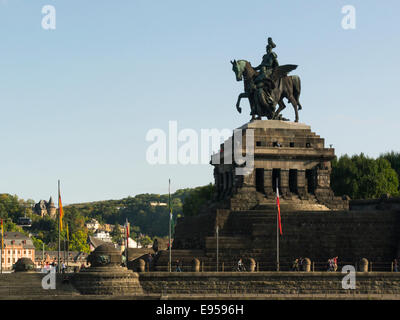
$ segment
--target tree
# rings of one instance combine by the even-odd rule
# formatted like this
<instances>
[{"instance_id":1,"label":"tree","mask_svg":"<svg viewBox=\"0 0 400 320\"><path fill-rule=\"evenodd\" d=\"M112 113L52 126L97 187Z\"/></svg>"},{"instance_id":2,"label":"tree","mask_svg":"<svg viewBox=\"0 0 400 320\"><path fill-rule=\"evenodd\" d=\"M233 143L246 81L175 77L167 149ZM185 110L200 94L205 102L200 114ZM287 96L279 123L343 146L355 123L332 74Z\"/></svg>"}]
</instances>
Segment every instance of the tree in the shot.
<instances>
[{"instance_id":1,"label":"tree","mask_svg":"<svg viewBox=\"0 0 400 320\"><path fill-rule=\"evenodd\" d=\"M33 237L31 237L31 239L35 248L37 251L41 251L43 248L43 241L41 239Z\"/></svg>"},{"instance_id":2,"label":"tree","mask_svg":"<svg viewBox=\"0 0 400 320\"><path fill-rule=\"evenodd\" d=\"M351 158L347 155L342 156L338 161L334 160L332 163L331 186L336 195L347 195L354 199L380 198L383 194L397 195L399 183L397 175L387 160L382 158L375 159L367 157L362 153L359 155L353 155Z\"/></svg>"},{"instance_id":3,"label":"tree","mask_svg":"<svg viewBox=\"0 0 400 320\"><path fill-rule=\"evenodd\" d=\"M80 230L72 234L70 241L70 250L72 251L76 251L88 253L90 252L89 247L89 245L87 243L87 234L84 232Z\"/></svg>"},{"instance_id":4,"label":"tree","mask_svg":"<svg viewBox=\"0 0 400 320\"><path fill-rule=\"evenodd\" d=\"M184 216L193 216L199 214L200 208L208 201L212 200L215 190L214 185L210 184L205 186L195 188L183 201L183 212Z\"/></svg>"},{"instance_id":5,"label":"tree","mask_svg":"<svg viewBox=\"0 0 400 320\"><path fill-rule=\"evenodd\" d=\"M398 178L399 182L400 180L400 153L392 151L383 154L379 157L385 159L390 162L392 168L396 171ZM400 183L399 185L399 191L400 189Z\"/></svg>"},{"instance_id":6,"label":"tree","mask_svg":"<svg viewBox=\"0 0 400 320\"><path fill-rule=\"evenodd\" d=\"M113 229L111 233L112 241L115 243L120 243L121 240L123 236L120 229L120 225L118 223L116 224L115 224Z\"/></svg>"},{"instance_id":7,"label":"tree","mask_svg":"<svg viewBox=\"0 0 400 320\"><path fill-rule=\"evenodd\" d=\"M147 247L149 245L153 242L151 238L148 236L146 235L140 238L140 243L143 247Z\"/></svg>"}]
</instances>

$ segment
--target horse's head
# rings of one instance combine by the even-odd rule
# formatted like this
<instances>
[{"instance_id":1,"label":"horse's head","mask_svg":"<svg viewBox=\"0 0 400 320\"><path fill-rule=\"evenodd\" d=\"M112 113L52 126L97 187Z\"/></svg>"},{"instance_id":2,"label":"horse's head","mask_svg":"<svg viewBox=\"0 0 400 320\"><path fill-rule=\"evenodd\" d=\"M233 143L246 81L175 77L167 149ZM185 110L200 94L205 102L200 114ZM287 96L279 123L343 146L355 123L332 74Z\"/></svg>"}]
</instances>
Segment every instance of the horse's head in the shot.
<instances>
[{"instance_id":1,"label":"horse's head","mask_svg":"<svg viewBox=\"0 0 400 320\"><path fill-rule=\"evenodd\" d=\"M240 61L233 60L235 61L231 61L232 67L232 69L236 76L236 80L238 81L242 81L245 64L244 62L243 64L243 60L238 60Z\"/></svg>"}]
</instances>

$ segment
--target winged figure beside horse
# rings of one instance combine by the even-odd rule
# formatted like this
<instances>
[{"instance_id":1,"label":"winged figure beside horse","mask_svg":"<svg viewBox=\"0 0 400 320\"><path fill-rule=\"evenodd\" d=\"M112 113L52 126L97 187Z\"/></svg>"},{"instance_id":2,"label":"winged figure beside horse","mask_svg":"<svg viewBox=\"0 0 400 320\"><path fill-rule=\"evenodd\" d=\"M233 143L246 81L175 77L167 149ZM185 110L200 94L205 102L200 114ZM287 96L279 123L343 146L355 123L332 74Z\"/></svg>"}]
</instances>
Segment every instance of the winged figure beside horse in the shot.
<instances>
[{"instance_id":1,"label":"winged figure beside horse","mask_svg":"<svg viewBox=\"0 0 400 320\"><path fill-rule=\"evenodd\" d=\"M260 119L264 116L271 120L289 120L282 117L281 112L286 106L282 99L286 98L293 107L295 111L295 122L299 121L298 110L302 109L299 99L301 88L300 78L296 75L288 77L288 73L297 68L297 65L279 65L276 53L271 50L276 46L270 37L268 38L267 51L260 65L253 68L249 62L245 60L231 61L237 81L244 81L244 92L239 94L236 106L239 113L241 113L240 102L242 98L248 98L251 110L251 120ZM279 107L276 111L275 108L278 103Z\"/></svg>"}]
</instances>

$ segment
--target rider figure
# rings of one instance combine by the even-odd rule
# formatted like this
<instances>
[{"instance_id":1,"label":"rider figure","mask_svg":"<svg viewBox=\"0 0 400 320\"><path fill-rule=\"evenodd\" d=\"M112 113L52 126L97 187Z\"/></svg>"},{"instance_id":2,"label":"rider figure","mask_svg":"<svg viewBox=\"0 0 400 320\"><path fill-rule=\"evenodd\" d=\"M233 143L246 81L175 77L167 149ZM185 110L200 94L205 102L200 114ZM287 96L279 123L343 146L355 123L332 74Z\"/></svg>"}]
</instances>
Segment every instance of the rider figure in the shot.
<instances>
[{"instance_id":1,"label":"rider figure","mask_svg":"<svg viewBox=\"0 0 400 320\"><path fill-rule=\"evenodd\" d=\"M267 103L273 105L274 99L272 94L272 90L276 88L273 80L271 78L272 72L275 67L279 66L277 59L277 54L271 50L277 46L273 41L271 37L268 38L268 43L266 47L267 54L264 55L262 61L260 65L254 68L254 70L260 70L259 75L255 77L254 82L252 89L254 89L256 93L256 96L261 97L265 92Z\"/></svg>"},{"instance_id":2,"label":"rider figure","mask_svg":"<svg viewBox=\"0 0 400 320\"><path fill-rule=\"evenodd\" d=\"M254 68L254 70L260 70L260 71L259 75L255 78L255 82L258 89L259 88L263 86L263 81L269 80L273 70L273 68L279 66L276 53L271 50L276 47L276 44L273 42L271 37L269 37L268 40L268 44L266 47L267 54L264 55L262 61L260 65Z\"/></svg>"}]
</instances>

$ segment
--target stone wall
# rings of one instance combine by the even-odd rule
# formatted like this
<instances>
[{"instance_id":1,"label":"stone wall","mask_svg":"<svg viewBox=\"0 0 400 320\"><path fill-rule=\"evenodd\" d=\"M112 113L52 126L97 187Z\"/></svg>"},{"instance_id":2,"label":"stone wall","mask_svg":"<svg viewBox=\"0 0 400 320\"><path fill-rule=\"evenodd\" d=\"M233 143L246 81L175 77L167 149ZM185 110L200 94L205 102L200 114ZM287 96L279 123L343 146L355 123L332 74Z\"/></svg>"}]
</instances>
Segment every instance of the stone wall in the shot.
<instances>
[{"instance_id":1,"label":"stone wall","mask_svg":"<svg viewBox=\"0 0 400 320\"><path fill-rule=\"evenodd\" d=\"M376 272L356 273L356 290L342 290L342 280L345 275L339 272L229 272L222 273L212 272L184 272L180 273L174 272L145 272L139 274L139 281L144 293L132 295L129 299L157 299L166 295L185 297L192 295L202 298L213 297L220 295L235 295L242 299L247 295L263 297L278 295L286 295L295 297L299 295L327 295L343 297L350 295L355 298L359 295L383 295L394 298L400 296L400 273ZM69 284L62 283L61 275L57 278L57 290L44 290L41 286L41 281L44 275L36 273L13 273L0 275L0 299L115 299L119 296L90 296L82 295ZM127 299L129 297L125 296L121 298Z\"/></svg>"},{"instance_id":2,"label":"stone wall","mask_svg":"<svg viewBox=\"0 0 400 320\"><path fill-rule=\"evenodd\" d=\"M69 298L75 296L79 296L79 292L69 283L63 282L63 275L56 274L56 290L45 290L42 286L42 280L46 275L42 273L19 272L17 273L12 273L4 274L0 274L0 299L13 299L17 298L21 299L28 296L33 296L38 299L54 296L57 296Z\"/></svg>"},{"instance_id":3,"label":"stone wall","mask_svg":"<svg viewBox=\"0 0 400 320\"><path fill-rule=\"evenodd\" d=\"M396 197L392 198L371 199L363 200L351 200L349 204L350 208L350 210L369 211L374 210L392 210L400 211L400 197Z\"/></svg>"},{"instance_id":4,"label":"stone wall","mask_svg":"<svg viewBox=\"0 0 400 320\"><path fill-rule=\"evenodd\" d=\"M140 283L145 293L182 295L189 294L199 294L207 295L230 294L266 295L275 294L321 294L344 295L351 293L354 294L379 294L400 295L400 273L379 272L375 273L356 273L356 290L346 290L342 288L342 280L345 275L339 272L262 272L246 273L234 272L218 273L214 272L194 273L190 272L180 273L174 273L155 272L140 274Z\"/></svg>"},{"instance_id":5,"label":"stone wall","mask_svg":"<svg viewBox=\"0 0 400 320\"><path fill-rule=\"evenodd\" d=\"M375 271L390 271L390 264L400 253L400 215L399 211L379 210L320 211L304 211L288 212L282 209L281 213L283 234L280 239L280 253L282 270L288 270L293 260L299 257L308 257L313 261L320 264L316 270L323 270L328 259L338 255L340 262L356 264L361 258L366 258L374 264ZM233 265L241 257L248 257L253 258L259 263L260 271L273 271L276 257L276 210L257 210L232 212L228 210L224 210L209 216L209 221L205 217L191 217L177 225L175 237L176 244L175 249L197 250L202 249L205 257L195 256L201 260L205 258L215 260L216 248L216 237L214 232L217 221L220 227L219 258L227 265ZM200 246L196 246L196 239L202 238ZM179 258L177 252L173 250L175 258ZM202 224L203 219L207 222L207 226Z\"/></svg>"}]
</instances>

